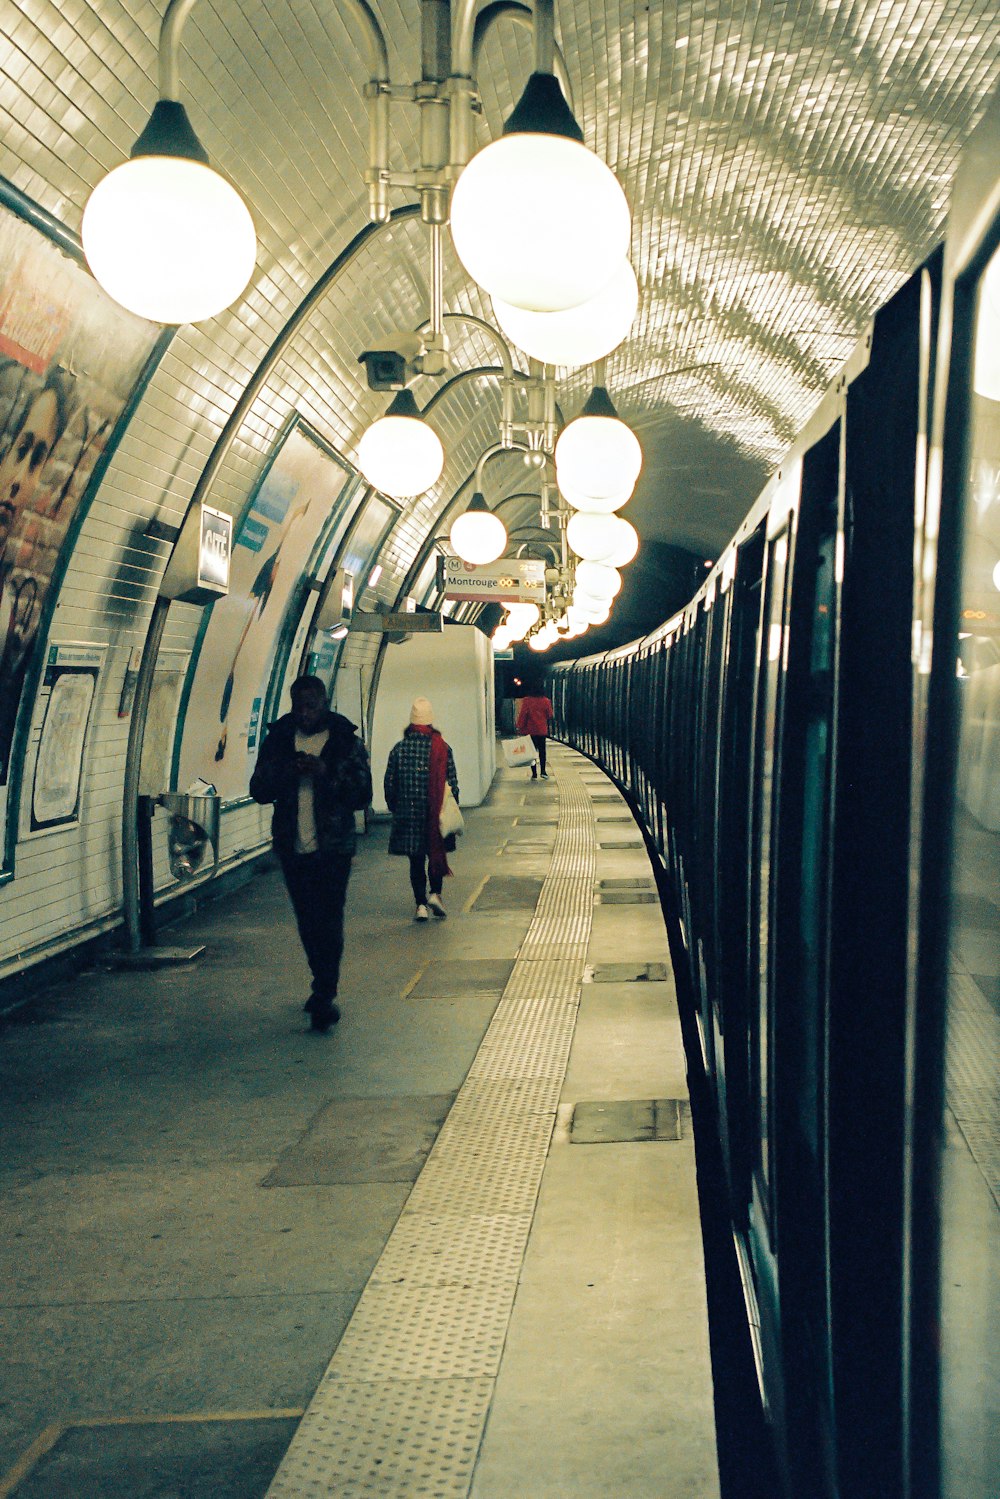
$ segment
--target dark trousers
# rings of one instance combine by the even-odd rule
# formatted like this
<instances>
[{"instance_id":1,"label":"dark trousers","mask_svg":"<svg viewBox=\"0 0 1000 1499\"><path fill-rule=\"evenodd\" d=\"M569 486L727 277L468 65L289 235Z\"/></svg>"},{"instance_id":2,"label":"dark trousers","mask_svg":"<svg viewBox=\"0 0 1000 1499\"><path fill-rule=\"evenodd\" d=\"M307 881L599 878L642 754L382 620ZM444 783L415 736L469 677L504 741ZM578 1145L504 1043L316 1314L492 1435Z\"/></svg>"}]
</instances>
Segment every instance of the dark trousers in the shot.
<instances>
[{"instance_id":1,"label":"dark trousers","mask_svg":"<svg viewBox=\"0 0 1000 1499\"><path fill-rule=\"evenodd\" d=\"M542 774L546 774L546 735L531 734L530 737L538 753L538 757L539 763L538 768ZM533 778L537 775L534 766L532 772Z\"/></svg>"},{"instance_id":2,"label":"dark trousers","mask_svg":"<svg viewBox=\"0 0 1000 1499\"><path fill-rule=\"evenodd\" d=\"M286 854L281 859L283 873L296 918L299 933L312 975L312 992L321 999L330 1000L336 997L344 942L344 908L351 867L350 857L318 852L304 855Z\"/></svg>"},{"instance_id":3,"label":"dark trousers","mask_svg":"<svg viewBox=\"0 0 1000 1499\"><path fill-rule=\"evenodd\" d=\"M427 895L427 879L426 868L428 863L427 855L409 855L410 882L416 905L422 905L426 903ZM441 895L443 887L443 874L436 877L431 877L430 889L432 894Z\"/></svg>"}]
</instances>

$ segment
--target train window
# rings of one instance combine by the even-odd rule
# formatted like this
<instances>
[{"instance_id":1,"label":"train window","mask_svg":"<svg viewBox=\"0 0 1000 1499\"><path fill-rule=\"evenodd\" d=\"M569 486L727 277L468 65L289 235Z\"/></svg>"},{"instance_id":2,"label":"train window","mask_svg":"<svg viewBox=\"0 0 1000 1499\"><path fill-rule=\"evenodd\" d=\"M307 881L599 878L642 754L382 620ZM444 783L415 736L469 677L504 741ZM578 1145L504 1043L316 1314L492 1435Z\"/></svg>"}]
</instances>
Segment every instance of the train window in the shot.
<instances>
[{"instance_id":1,"label":"train window","mask_svg":"<svg viewBox=\"0 0 1000 1499\"><path fill-rule=\"evenodd\" d=\"M774 1222L771 1199L773 1186L769 1142L773 1137L771 1124L772 1030L771 1022L774 913L777 889L777 863L774 853L774 835L777 829L779 786L775 773L781 738L784 669L786 664L788 555L790 533L788 525L768 543L756 725L755 786L754 886L751 910L757 980L757 1002L750 1005L751 1083L755 1113L754 1132L754 1165L761 1189L761 1199L770 1221Z\"/></svg>"},{"instance_id":2,"label":"train window","mask_svg":"<svg viewBox=\"0 0 1000 1499\"><path fill-rule=\"evenodd\" d=\"M995 1072L1000 1030L1000 566L1000 253L997 249L978 284L971 384L956 657L958 732L958 759L954 790L945 1077L941 1279L942 1499L982 1499L996 1489L995 1409L1000 1380L997 1286L1000 1282Z\"/></svg>"}]
</instances>

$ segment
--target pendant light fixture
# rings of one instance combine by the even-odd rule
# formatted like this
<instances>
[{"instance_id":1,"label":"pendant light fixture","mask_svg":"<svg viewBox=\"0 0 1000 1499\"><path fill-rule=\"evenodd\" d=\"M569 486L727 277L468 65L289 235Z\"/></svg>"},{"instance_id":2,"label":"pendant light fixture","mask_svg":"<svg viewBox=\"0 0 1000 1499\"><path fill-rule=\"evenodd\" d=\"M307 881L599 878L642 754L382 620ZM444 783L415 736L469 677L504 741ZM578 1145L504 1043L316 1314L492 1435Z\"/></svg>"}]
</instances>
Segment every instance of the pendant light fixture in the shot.
<instances>
[{"instance_id":1,"label":"pendant light fixture","mask_svg":"<svg viewBox=\"0 0 1000 1499\"><path fill-rule=\"evenodd\" d=\"M626 259L609 281L594 297L576 307L554 312L532 312L493 297L493 309L498 325L511 342L530 356L550 365L571 368L594 363L610 354L626 337L636 316L639 297L638 283L631 265Z\"/></svg>"},{"instance_id":2,"label":"pendant light fixture","mask_svg":"<svg viewBox=\"0 0 1000 1499\"><path fill-rule=\"evenodd\" d=\"M576 567L576 582L581 589L594 598L612 600L621 591L622 579L616 568L604 563L586 560L581 560Z\"/></svg>"},{"instance_id":3,"label":"pendant light fixture","mask_svg":"<svg viewBox=\"0 0 1000 1499\"><path fill-rule=\"evenodd\" d=\"M182 104L171 98L160 98L126 162L114 169L93 191L84 211L81 234L85 254L93 275L115 301L137 315L168 324L194 323L217 315L239 297L253 273L257 242L252 219L241 197L225 178L212 168Z\"/></svg>"},{"instance_id":4,"label":"pendant light fixture","mask_svg":"<svg viewBox=\"0 0 1000 1499\"><path fill-rule=\"evenodd\" d=\"M623 567L634 558L638 551L639 539L634 527L619 516L583 511L577 511L569 520L566 532L567 544L576 555L584 559L602 563L615 568Z\"/></svg>"},{"instance_id":5,"label":"pendant light fixture","mask_svg":"<svg viewBox=\"0 0 1000 1499\"><path fill-rule=\"evenodd\" d=\"M444 451L439 437L422 417L411 392L405 389L398 392L383 416L370 425L359 441L357 459L359 470L373 487L389 497L399 499L415 496L431 488L439 480L444 464Z\"/></svg>"},{"instance_id":6,"label":"pendant light fixture","mask_svg":"<svg viewBox=\"0 0 1000 1499\"><path fill-rule=\"evenodd\" d=\"M583 135L549 63L546 70L533 72L516 108L504 125L502 137L478 151L460 175L451 200L451 229L457 255L470 275L490 294L513 306L537 312L552 312L576 306L597 295L613 277L629 251L631 215L621 186L606 164L583 144Z\"/></svg>"},{"instance_id":7,"label":"pendant light fixture","mask_svg":"<svg viewBox=\"0 0 1000 1499\"><path fill-rule=\"evenodd\" d=\"M603 509L601 502L633 489L642 465L642 451L637 438L630 428L618 418L617 412L605 387L599 383L593 389L580 414L563 429L555 446L555 457L557 480L562 491L572 493L579 508ZM599 503L592 505L585 503L588 497Z\"/></svg>"},{"instance_id":8,"label":"pendant light fixture","mask_svg":"<svg viewBox=\"0 0 1000 1499\"><path fill-rule=\"evenodd\" d=\"M455 519L450 528L449 539L457 555L470 565L484 565L499 558L507 545L508 537L504 524L490 509L482 492L476 490L466 511Z\"/></svg>"}]
</instances>

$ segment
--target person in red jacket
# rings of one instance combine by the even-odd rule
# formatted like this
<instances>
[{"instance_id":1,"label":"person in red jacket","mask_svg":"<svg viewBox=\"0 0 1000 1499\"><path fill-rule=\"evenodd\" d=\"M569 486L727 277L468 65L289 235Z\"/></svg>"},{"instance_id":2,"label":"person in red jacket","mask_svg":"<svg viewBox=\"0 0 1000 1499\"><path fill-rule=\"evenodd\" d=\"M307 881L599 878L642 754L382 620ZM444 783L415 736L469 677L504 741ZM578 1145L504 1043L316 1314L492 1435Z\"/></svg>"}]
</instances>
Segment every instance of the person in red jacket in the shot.
<instances>
[{"instance_id":1,"label":"person in red jacket","mask_svg":"<svg viewBox=\"0 0 1000 1499\"><path fill-rule=\"evenodd\" d=\"M548 697L534 691L522 698L516 721L516 731L520 734L529 734L538 753L538 767L532 765L532 779L536 778L539 770L543 779L547 778L546 763L546 742L549 725L553 715L552 703Z\"/></svg>"}]
</instances>

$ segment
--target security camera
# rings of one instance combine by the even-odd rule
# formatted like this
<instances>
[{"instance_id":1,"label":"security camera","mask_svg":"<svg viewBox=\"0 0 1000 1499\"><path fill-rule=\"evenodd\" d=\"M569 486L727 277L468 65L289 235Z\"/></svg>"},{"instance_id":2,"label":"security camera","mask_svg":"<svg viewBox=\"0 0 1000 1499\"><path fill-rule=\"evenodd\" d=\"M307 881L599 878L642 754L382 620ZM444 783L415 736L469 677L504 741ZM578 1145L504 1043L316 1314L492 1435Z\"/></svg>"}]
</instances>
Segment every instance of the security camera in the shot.
<instances>
[{"instance_id":1,"label":"security camera","mask_svg":"<svg viewBox=\"0 0 1000 1499\"><path fill-rule=\"evenodd\" d=\"M419 335L411 333L395 333L381 340L372 348L360 353L357 362L365 364L368 387L373 390L401 390L408 387L421 371L421 360L425 351L423 342Z\"/></svg>"}]
</instances>

